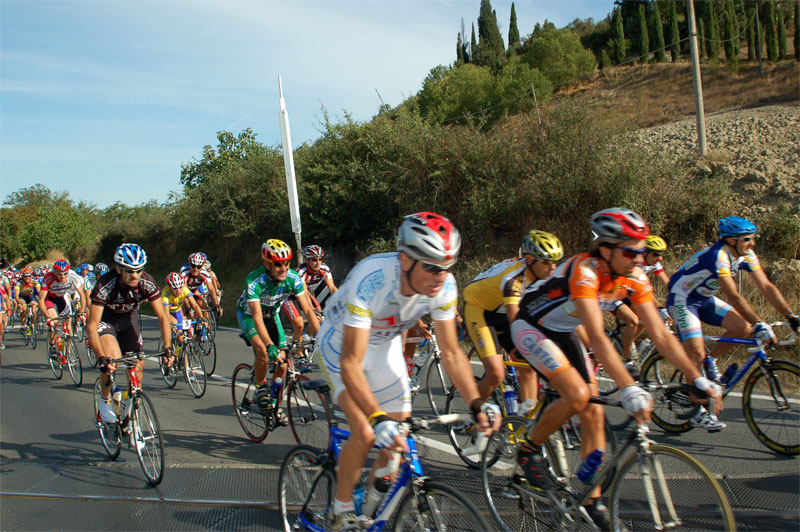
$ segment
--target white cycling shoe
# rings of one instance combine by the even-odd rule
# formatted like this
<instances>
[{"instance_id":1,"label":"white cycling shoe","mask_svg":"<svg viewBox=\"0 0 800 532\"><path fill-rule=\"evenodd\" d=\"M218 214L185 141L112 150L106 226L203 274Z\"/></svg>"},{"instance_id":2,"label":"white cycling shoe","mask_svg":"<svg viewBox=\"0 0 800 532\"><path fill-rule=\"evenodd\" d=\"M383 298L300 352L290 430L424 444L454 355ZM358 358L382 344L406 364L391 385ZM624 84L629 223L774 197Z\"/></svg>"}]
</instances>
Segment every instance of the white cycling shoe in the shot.
<instances>
[{"instance_id":1,"label":"white cycling shoe","mask_svg":"<svg viewBox=\"0 0 800 532\"><path fill-rule=\"evenodd\" d=\"M726 423L722 422L714 415L708 412L705 408L701 408L696 416L690 419L690 424L694 427L704 428L709 432L718 432L727 427Z\"/></svg>"},{"instance_id":2,"label":"white cycling shoe","mask_svg":"<svg viewBox=\"0 0 800 532\"><path fill-rule=\"evenodd\" d=\"M100 415L102 421L106 423L114 423L117 421L117 417L112 400L110 399L106 400L102 398L98 406L99 411Z\"/></svg>"}]
</instances>

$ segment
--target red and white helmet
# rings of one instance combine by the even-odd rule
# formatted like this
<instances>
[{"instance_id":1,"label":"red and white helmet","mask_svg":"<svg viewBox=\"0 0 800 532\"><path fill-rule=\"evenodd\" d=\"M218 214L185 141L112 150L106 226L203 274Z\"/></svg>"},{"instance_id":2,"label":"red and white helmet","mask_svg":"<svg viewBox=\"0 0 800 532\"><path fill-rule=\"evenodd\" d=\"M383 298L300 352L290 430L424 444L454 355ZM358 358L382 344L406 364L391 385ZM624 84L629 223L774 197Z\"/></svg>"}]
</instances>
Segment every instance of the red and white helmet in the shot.
<instances>
[{"instance_id":1,"label":"red and white helmet","mask_svg":"<svg viewBox=\"0 0 800 532\"><path fill-rule=\"evenodd\" d=\"M397 244L397 250L403 252L411 258L422 261L429 261L433 260L440 261L455 259L460 249L461 241L460 233L450 220L440 215L430 212L419 212L405 217L398 231Z\"/></svg>"},{"instance_id":2,"label":"red and white helmet","mask_svg":"<svg viewBox=\"0 0 800 532\"><path fill-rule=\"evenodd\" d=\"M202 252L197 252L190 255L188 259L191 265L197 267L201 267L205 264L206 257Z\"/></svg>"},{"instance_id":3,"label":"red and white helmet","mask_svg":"<svg viewBox=\"0 0 800 532\"><path fill-rule=\"evenodd\" d=\"M615 244L632 239L644 240L651 234L648 225L640 215L630 209L622 208L610 208L594 213L590 219L590 226L594 235L594 241L598 243L611 243Z\"/></svg>"},{"instance_id":4,"label":"red and white helmet","mask_svg":"<svg viewBox=\"0 0 800 532\"><path fill-rule=\"evenodd\" d=\"M318 245L308 245L303 250L303 254L307 259L318 258L322 258L324 255L324 250Z\"/></svg>"},{"instance_id":5,"label":"red and white helmet","mask_svg":"<svg viewBox=\"0 0 800 532\"><path fill-rule=\"evenodd\" d=\"M62 259L54 262L53 267L53 271L58 273L62 273L66 272L70 270L70 262L66 259Z\"/></svg>"},{"instance_id":6,"label":"red and white helmet","mask_svg":"<svg viewBox=\"0 0 800 532\"><path fill-rule=\"evenodd\" d=\"M166 281L169 287L173 289L178 290L182 289L185 285L185 278L177 272L172 272L166 276Z\"/></svg>"}]
</instances>

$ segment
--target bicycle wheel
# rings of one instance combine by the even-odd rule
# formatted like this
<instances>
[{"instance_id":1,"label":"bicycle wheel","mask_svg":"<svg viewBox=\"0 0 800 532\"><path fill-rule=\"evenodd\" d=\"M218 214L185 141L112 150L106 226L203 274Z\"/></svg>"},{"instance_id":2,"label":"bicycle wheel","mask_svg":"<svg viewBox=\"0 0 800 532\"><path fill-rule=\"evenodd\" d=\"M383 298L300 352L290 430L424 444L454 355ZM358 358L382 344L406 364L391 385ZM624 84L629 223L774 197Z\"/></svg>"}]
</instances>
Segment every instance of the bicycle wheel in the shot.
<instances>
[{"instance_id":1,"label":"bicycle wheel","mask_svg":"<svg viewBox=\"0 0 800 532\"><path fill-rule=\"evenodd\" d=\"M453 488L441 483L426 479L421 486L407 491L401 500L399 510L394 513L393 522L388 529L396 531L425 531L430 530L487 531L489 527L484 519L476 510L474 504Z\"/></svg>"},{"instance_id":2,"label":"bicycle wheel","mask_svg":"<svg viewBox=\"0 0 800 532\"><path fill-rule=\"evenodd\" d=\"M204 314L208 321L208 328L209 336L213 339L215 339L216 331L218 326L217 323L216 316L212 309L208 308L204 310Z\"/></svg>"},{"instance_id":3,"label":"bicycle wheel","mask_svg":"<svg viewBox=\"0 0 800 532\"><path fill-rule=\"evenodd\" d=\"M199 344L204 360L204 366L206 370L206 375L210 376L213 374L216 367L217 359L217 350L214 338L209 334L201 334L199 337Z\"/></svg>"},{"instance_id":4,"label":"bicycle wheel","mask_svg":"<svg viewBox=\"0 0 800 532\"><path fill-rule=\"evenodd\" d=\"M674 433L681 433L691 430L690 420L696 413L699 407L693 403L689 395L685 392L673 390L662 390L654 393L654 408L652 414L652 420L660 427L666 431ZM645 363L641 370L640 383L649 384L685 383L686 378L674 365L659 354L654 353Z\"/></svg>"},{"instance_id":5,"label":"bicycle wheel","mask_svg":"<svg viewBox=\"0 0 800 532\"><path fill-rule=\"evenodd\" d=\"M87 361L93 369L97 364L98 363L96 355L93 349L85 343ZM87 340L88 342L88 337Z\"/></svg>"},{"instance_id":6,"label":"bicycle wheel","mask_svg":"<svg viewBox=\"0 0 800 532\"><path fill-rule=\"evenodd\" d=\"M38 334L34 325L30 324L29 327L30 334L31 340L31 348L35 350L37 346L38 342Z\"/></svg>"},{"instance_id":7,"label":"bicycle wheel","mask_svg":"<svg viewBox=\"0 0 800 532\"><path fill-rule=\"evenodd\" d=\"M139 461L148 483L152 485L157 485L162 481L164 472L164 445L159 423L153 405L143 391L139 391L134 406L131 427L134 444Z\"/></svg>"},{"instance_id":8,"label":"bicycle wheel","mask_svg":"<svg viewBox=\"0 0 800 532\"><path fill-rule=\"evenodd\" d=\"M28 346L31 340L30 329L27 325L26 327L20 329L23 339L23 345Z\"/></svg>"},{"instance_id":9,"label":"bicycle wheel","mask_svg":"<svg viewBox=\"0 0 800 532\"><path fill-rule=\"evenodd\" d=\"M646 455L635 453L628 457L620 466L609 493L609 504L612 522L619 518L630 530L661 530L665 528L684 530L711 531L717 530L734 531L736 527L730 505L722 488L703 465L688 453L672 447L653 444ZM656 516L663 522L664 526L658 528Z\"/></svg>"},{"instance_id":10,"label":"bicycle wheel","mask_svg":"<svg viewBox=\"0 0 800 532\"><path fill-rule=\"evenodd\" d=\"M177 371L176 366L179 362L177 357L170 367L164 362L163 357L158 357L159 364L159 368L166 385L170 388L175 388L177 381ZM159 340L158 351L163 351L163 340Z\"/></svg>"},{"instance_id":11,"label":"bicycle wheel","mask_svg":"<svg viewBox=\"0 0 800 532\"><path fill-rule=\"evenodd\" d=\"M183 365L184 375L191 391L196 398L202 397L205 393L207 385L207 378L204 367L204 359L199 347L193 339L185 343L183 357L184 363Z\"/></svg>"},{"instance_id":12,"label":"bicycle wheel","mask_svg":"<svg viewBox=\"0 0 800 532\"><path fill-rule=\"evenodd\" d=\"M749 374L744 386L742 398L742 406L747 424L762 444L779 454L796 455L800 452L800 367L792 362L774 360L770 363L759 366Z\"/></svg>"},{"instance_id":13,"label":"bicycle wheel","mask_svg":"<svg viewBox=\"0 0 800 532\"><path fill-rule=\"evenodd\" d=\"M81 387L83 377L82 368L82 364L73 336L65 339L64 345L65 349L64 355L66 359L69 373L72 380L76 387Z\"/></svg>"},{"instance_id":14,"label":"bicycle wheel","mask_svg":"<svg viewBox=\"0 0 800 532\"><path fill-rule=\"evenodd\" d=\"M582 434L581 429L581 421L579 415L574 415L558 430L548 438L552 449L551 455L555 461L563 460L559 465L559 470L576 492L580 492L584 488L584 484L577 478L576 474L583 460L581 453ZM606 444L605 455L609 457L614 455L617 447L617 442L613 432L606 421L604 427ZM603 493L607 490L613 480L612 475L608 475L601 486Z\"/></svg>"},{"instance_id":15,"label":"bicycle wheel","mask_svg":"<svg viewBox=\"0 0 800 532\"><path fill-rule=\"evenodd\" d=\"M249 364L241 363L235 367L231 384L233 404L237 419L247 436L254 442L261 442L266 438L268 431L267 419L256 404L254 400L255 390L255 384L253 378L253 368Z\"/></svg>"},{"instance_id":16,"label":"bicycle wheel","mask_svg":"<svg viewBox=\"0 0 800 532\"><path fill-rule=\"evenodd\" d=\"M336 483L333 471L324 471L319 449L306 446L299 446L291 449L281 465L278 490L280 512L284 531L309 530L308 523L327 531L331 528L327 516L335 491Z\"/></svg>"},{"instance_id":17,"label":"bicycle wheel","mask_svg":"<svg viewBox=\"0 0 800 532\"><path fill-rule=\"evenodd\" d=\"M446 373L438 356L433 355L433 359L428 368L426 378L426 391L430 405L433 411L434 415L438 416L444 414L446 410L446 404L448 393L452 385L448 376Z\"/></svg>"},{"instance_id":18,"label":"bicycle wheel","mask_svg":"<svg viewBox=\"0 0 800 532\"><path fill-rule=\"evenodd\" d=\"M73 323L74 333L74 337L76 338L76 342L80 343L84 340L85 334L85 327L79 319L75 319Z\"/></svg>"},{"instance_id":19,"label":"bicycle wheel","mask_svg":"<svg viewBox=\"0 0 800 532\"><path fill-rule=\"evenodd\" d=\"M54 376L57 380L61 379L63 375L63 368L61 364L61 360L60 355L56 350L55 346L48 346L48 360L50 368Z\"/></svg>"},{"instance_id":20,"label":"bicycle wheel","mask_svg":"<svg viewBox=\"0 0 800 532\"><path fill-rule=\"evenodd\" d=\"M315 390L306 390L303 385L308 379L304 377L299 377L291 382L287 391L286 405L290 427L298 445L306 445L322 450L327 449L330 437L329 424L330 412L324 395Z\"/></svg>"},{"instance_id":21,"label":"bicycle wheel","mask_svg":"<svg viewBox=\"0 0 800 532\"><path fill-rule=\"evenodd\" d=\"M101 377L98 377L95 383L93 396L96 426L100 436L103 447L111 459L115 459L119 456L121 449L121 431L118 423L106 423L101 420L99 410L99 403L102 396Z\"/></svg>"}]
</instances>

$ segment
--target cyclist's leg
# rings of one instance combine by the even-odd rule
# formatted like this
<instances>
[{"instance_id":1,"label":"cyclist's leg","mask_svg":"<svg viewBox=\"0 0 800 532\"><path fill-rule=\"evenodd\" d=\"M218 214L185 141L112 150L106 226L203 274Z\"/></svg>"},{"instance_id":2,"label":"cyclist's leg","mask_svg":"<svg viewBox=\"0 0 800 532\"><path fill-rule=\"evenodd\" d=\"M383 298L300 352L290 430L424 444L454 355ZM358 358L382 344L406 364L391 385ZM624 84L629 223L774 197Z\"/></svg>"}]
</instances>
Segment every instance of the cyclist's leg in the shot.
<instances>
[{"instance_id":1,"label":"cyclist's leg","mask_svg":"<svg viewBox=\"0 0 800 532\"><path fill-rule=\"evenodd\" d=\"M538 399L538 375L534 369L528 365L525 367L517 367L515 369L520 390L519 402L522 403L529 400L533 401L534 407ZM505 315L501 315L494 320L492 324L496 332L498 342L506 352L510 354L511 360L517 362L526 362L517 352L511 339L510 330L510 326Z\"/></svg>"},{"instance_id":2,"label":"cyclist's leg","mask_svg":"<svg viewBox=\"0 0 800 532\"><path fill-rule=\"evenodd\" d=\"M484 366L484 375L478 384L478 392L485 401L497 387L504 377L505 373L502 357L498 353L495 334L491 327L487 324L485 311L483 309L467 303L464 312L467 330L471 340L477 351L480 359Z\"/></svg>"},{"instance_id":3,"label":"cyclist's leg","mask_svg":"<svg viewBox=\"0 0 800 532\"><path fill-rule=\"evenodd\" d=\"M705 343L703 338L702 323L700 316L700 308L704 302L697 300L691 300L670 294L667 301L668 309L673 319L678 337L687 353L696 366L702 370L702 363L705 357Z\"/></svg>"},{"instance_id":4,"label":"cyclist's leg","mask_svg":"<svg viewBox=\"0 0 800 532\"><path fill-rule=\"evenodd\" d=\"M632 357L632 350L635 339L641 332L638 315L632 310L629 298L625 303L616 309L615 314L618 319L626 324L626 326L623 331L622 346L624 358L629 361Z\"/></svg>"},{"instance_id":5,"label":"cyclist's leg","mask_svg":"<svg viewBox=\"0 0 800 532\"><path fill-rule=\"evenodd\" d=\"M720 324L726 331L723 336L728 337L733 337L746 338L752 335L752 327L741 315L735 308L730 308L724 316ZM735 344L719 342L711 349L709 355L717 360L736 345Z\"/></svg>"},{"instance_id":6,"label":"cyclist's leg","mask_svg":"<svg viewBox=\"0 0 800 532\"><path fill-rule=\"evenodd\" d=\"M113 326L104 322L100 322L98 331L104 355L112 359L117 359L121 358L122 354L120 346L117 340L116 332ZM111 396L111 383L110 379L104 376L101 371L101 394L104 399L108 400Z\"/></svg>"},{"instance_id":7,"label":"cyclist's leg","mask_svg":"<svg viewBox=\"0 0 800 532\"><path fill-rule=\"evenodd\" d=\"M45 301L45 317L49 320L56 320L59 314L59 310L55 299L47 298ZM56 337L55 326L50 329L48 340L51 347L55 342L55 335Z\"/></svg>"}]
</instances>

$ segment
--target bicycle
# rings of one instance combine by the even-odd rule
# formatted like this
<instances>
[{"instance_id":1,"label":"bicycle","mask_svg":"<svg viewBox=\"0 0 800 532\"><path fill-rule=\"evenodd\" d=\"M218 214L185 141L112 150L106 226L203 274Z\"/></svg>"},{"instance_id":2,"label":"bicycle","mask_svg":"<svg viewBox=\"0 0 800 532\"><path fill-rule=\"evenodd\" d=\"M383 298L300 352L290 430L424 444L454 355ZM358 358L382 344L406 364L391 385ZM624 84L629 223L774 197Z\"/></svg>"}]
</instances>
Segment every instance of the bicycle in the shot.
<instances>
[{"instance_id":1,"label":"bicycle","mask_svg":"<svg viewBox=\"0 0 800 532\"><path fill-rule=\"evenodd\" d=\"M78 343L80 343L84 341L86 334L86 330L87 318L86 313L74 312L71 316L73 331L74 331L73 335Z\"/></svg>"},{"instance_id":2,"label":"bicycle","mask_svg":"<svg viewBox=\"0 0 800 532\"><path fill-rule=\"evenodd\" d=\"M203 322L202 320L192 320L191 322L193 327L196 327L196 333L193 337L193 341L196 342L198 348L203 356L203 360L205 371L207 376L212 376L216 368L217 358L217 350L215 342L215 338L212 332L211 325Z\"/></svg>"},{"instance_id":3,"label":"bicycle","mask_svg":"<svg viewBox=\"0 0 800 532\"><path fill-rule=\"evenodd\" d=\"M106 376L100 375L95 382L94 395L95 422L104 448L110 458L114 461L120 454L123 435L129 435L129 448L135 449L140 465L149 484L155 486L163 480L164 470L164 442L157 416L151 402L142 389L135 368L138 362L147 358L165 356L166 350L152 355L131 352L113 362L126 366L129 378L127 390L123 392L119 403L115 402L114 407L117 413L117 421L110 423L102 422L99 411L99 403L102 399L101 379ZM113 390L115 379L114 372L110 371L107 375Z\"/></svg>"},{"instance_id":4,"label":"bicycle","mask_svg":"<svg viewBox=\"0 0 800 532\"><path fill-rule=\"evenodd\" d=\"M36 329L36 325L32 305L34 304L29 304L27 311L27 317L25 327L20 329L23 339L24 345L30 345L32 349L36 350L38 333Z\"/></svg>"},{"instance_id":5,"label":"bicycle","mask_svg":"<svg viewBox=\"0 0 800 532\"><path fill-rule=\"evenodd\" d=\"M541 447L549 461L557 485L546 496L531 488L517 463L517 451L535 421L504 420L500 430L492 435L481 459L481 479L486 500L493 517L502 530L599 530L583 506L598 486L609 485L607 495L612 523L620 522L631 530L676 528L683 530L736 530L732 509L724 491L708 470L693 456L677 448L658 444L648 438L648 425L637 425L632 428L624 442L582 487L571 481L574 469L565 469L563 454L551 436ZM673 383L648 386L650 390L664 389L705 395L692 386ZM590 402L607 406L621 407L620 402L607 397L591 397ZM559 396L552 389L549 394Z\"/></svg>"},{"instance_id":6,"label":"bicycle","mask_svg":"<svg viewBox=\"0 0 800 532\"><path fill-rule=\"evenodd\" d=\"M193 337L193 320L184 320L181 324L182 334L178 340L177 327L172 327L172 340L175 347L175 359L170 366L163 359L159 359L159 366L163 379L169 388L174 388L177 383L177 372L182 371L191 392L197 398L203 397L207 387L207 376L204 366L203 356L199 346ZM159 341L159 350L163 350L163 340Z\"/></svg>"},{"instance_id":7,"label":"bicycle","mask_svg":"<svg viewBox=\"0 0 800 532\"><path fill-rule=\"evenodd\" d=\"M264 411L255 402L256 385L253 365L246 363L239 363L234 370L231 385L233 404L237 419L248 438L255 442L262 442L270 432L281 426L289 425L297 443L312 445L322 449L326 448L328 443L327 418L326 404L320 395L303 387L302 384L310 379L304 375L314 371L306 356L307 348L314 344L311 339L278 349L286 355L287 370L285 378L277 392L274 408ZM286 398L286 413L279 407L284 397ZM272 375L272 366L267 373Z\"/></svg>"},{"instance_id":8,"label":"bicycle","mask_svg":"<svg viewBox=\"0 0 800 532\"><path fill-rule=\"evenodd\" d=\"M409 383L413 402L421 387L421 383L424 375L426 393L429 403L434 414L438 416L445 413L447 395L452 386L442 364L441 353L434 331L435 323L431 321L429 331L431 335L431 339L415 338L407 338L406 343L418 343L417 353L415 354L413 363L409 368Z\"/></svg>"},{"instance_id":9,"label":"bicycle","mask_svg":"<svg viewBox=\"0 0 800 532\"><path fill-rule=\"evenodd\" d=\"M795 363L783 360L776 360L766 354L764 345L753 339L729 337L703 336L706 340L750 346L746 349L750 354L741 368L736 365L733 370L726 369L727 378L720 383L723 387L723 397L727 396L743 378L744 386L742 393L742 408L747 425L760 442L775 453L786 455L800 455L800 367ZM676 433L686 432L693 428L689 420L697 413L698 408L684 392L668 390L654 398L655 405L652 417L654 422L665 431ZM684 382L684 375L660 354L656 354L641 368L641 381L645 383L655 383ZM791 345L796 341L797 335L792 333L789 337L777 343L782 346ZM771 327L789 326L787 322L774 322Z\"/></svg>"},{"instance_id":10,"label":"bicycle","mask_svg":"<svg viewBox=\"0 0 800 532\"><path fill-rule=\"evenodd\" d=\"M491 401L499 406L504 420L512 417L519 420L533 420L554 399L548 394L546 386L543 382L539 390L539 398L535 406L524 412L518 411L521 405L517 404L517 399L520 395L518 382L515 368L524 368L531 367L525 362L510 361L505 355L503 363L508 368L505 378L492 393ZM448 434L452 445L461 460L471 468L476 469L480 467L481 454L486 441L475 431L473 422L462 424L450 424ZM564 448L569 451L570 461L580 460L581 431L581 420L577 414L563 425L557 434ZM469 408L453 386L447 398L446 414L469 412ZM604 429L607 447L612 450L616 447L616 439L606 420Z\"/></svg>"},{"instance_id":11,"label":"bicycle","mask_svg":"<svg viewBox=\"0 0 800 532\"><path fill-rule=\"evenodd\" d=\"M362 528L374 532L385 530L469 530L484 531L489 529L484 519L476 510L473 504L454 488L424 476L413 434L441 424L466 421L471 416L459 415L445 415L427 419L411 418L400 425L406 435L409 449L401 461L397 452L389 465L376 471L376 478L397 476L381 498L371 515L362 516ZM334 418L329 418L330 442L325 451L302 445L292 448L282 463L279 476L279 505L284 528L288 532L297 530L320 531L330 530L329 514L336 487L336 471L338 455L344 442L351 434L346 430L340 429ZM364 510L364 497L367 475L363 474L354 498L358 514ZM322 394L329 405L329 388L325 381L318 380L305 384L308 388Z\"/></svg>"},{"instance_id":12,"label":"bicycle","mask_svg":"<svg viewBox=\"0 0 800 532\"><path fill-rule=\"evenodd\" d=\"M47 356L48 363L55 378L58 380L63 376L63 366L67 366L71 379L76 387L80 387L83 379L82 366L81 362L74 339L69 330L68 326L70 318L67 316L48 320L49 331L56 334L55 345L48 345ZM61 326L61 332L57 327L60 322Z\"/></svg>"}]
</instances>

